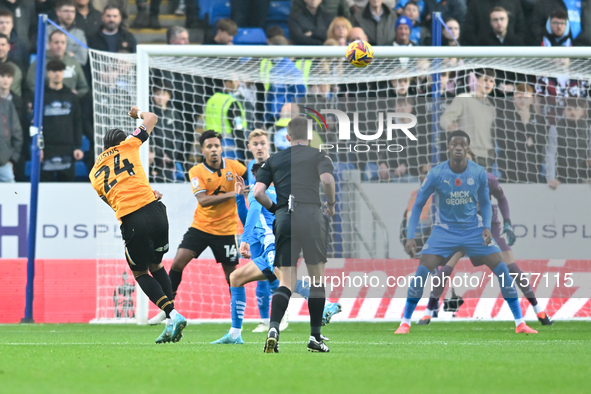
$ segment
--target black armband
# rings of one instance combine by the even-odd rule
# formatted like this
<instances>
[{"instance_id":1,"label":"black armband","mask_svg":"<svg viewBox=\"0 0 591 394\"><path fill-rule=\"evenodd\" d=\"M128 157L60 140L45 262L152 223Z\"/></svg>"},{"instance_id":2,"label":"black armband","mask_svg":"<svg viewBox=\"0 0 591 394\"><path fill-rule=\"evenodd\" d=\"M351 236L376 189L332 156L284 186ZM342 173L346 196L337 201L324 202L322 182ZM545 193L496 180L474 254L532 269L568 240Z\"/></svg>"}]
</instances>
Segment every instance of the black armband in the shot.
<instances>
[{"instance_id":1,"label":"black armband","mask_svg":"<svg viewBox=\"0 0 591 394\"><path fill-rule=\"evenodd\" d=\"M275 214L278 208L277 204L273 202L271 206L271 207L267 210L273 214Z\"/></svg>"},{"instance_id":2,"label":"black armband","mask_svg":"<svg viewBox=\"0 0 591 394\"><path fill-rule=\"evenodd\" d=\"M132 135L142 141L142 143L148 140L149 136L149 135L146 128L142 123L134 132Z\"/></svg>"}]
</instances>

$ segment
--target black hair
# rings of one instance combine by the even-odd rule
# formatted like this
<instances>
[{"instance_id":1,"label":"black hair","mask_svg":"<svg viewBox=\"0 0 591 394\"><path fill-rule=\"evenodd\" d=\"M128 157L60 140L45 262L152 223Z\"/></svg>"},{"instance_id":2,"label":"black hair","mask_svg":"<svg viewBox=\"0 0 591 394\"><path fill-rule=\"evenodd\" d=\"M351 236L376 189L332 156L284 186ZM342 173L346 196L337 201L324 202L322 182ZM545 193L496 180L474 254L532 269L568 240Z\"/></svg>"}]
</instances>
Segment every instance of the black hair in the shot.
<instances>
[{"instance_id":1,"label":"black hair","mask_svg":"<svg viewBox=\"0 0 591 394\"><path fill-rule=\"evenodd\" d=\"M199 143L203 148L205 140L212 138L217 138L221 141L222 141L222 137L220 133L218 133L213 130L207 130L203 132L199 138Z\"/></svg>"},{"instance_id":2,"label":"black hair","mask_svg":"<svg viewBox=\"0 0 591 394\"><path fill-rule=\"evenodd\" d=\"M105 151L112 147L117 146L127 138L127 136L123 130L114 128L116 129L110 129L105 135L103 139L103 150Z\"/></svg>"},{"instance_id":3,"label":"black hair","mask_svg":"<svg viewBox=\"0 0 591 394\"><path fill-rule=\"evenodd\" d=\"M264 164L264 162L262 163L258 163L258 162L254 164L251 170L252 174L256 177L256 175L258 171Z\"/></svg>"},{"instance_id":4,"label":"black hair","mask_svg":"<svg viewBox=\"0 0 591 394\"><path fill-rule=\"evenodd\" d=\"M49 71L61 71L65 70L66 67L64 62L60 60L55 60L55 59L47 62L46 66L46 70Z\"/></svg>"},{"instance_id":5,"label":"black hair","mask_svg":"<svg viewBox=\"0 0 591 394\"><path fill-rule=\"evenodd\" d=\"M288 133L292 140L308 140L307 134L308 124L308 120L302 117L296 117L289 122L287 126Z\"/></svg>"},{"instance_id":6,"label":"black hair","mask_svg":"<svg viewBox=\"0 0 591 394\"><path fill-rule=\"evenodd\" d=\"M451 143L452 138L455 137L464 137L467 139L468 143L469 146L470 144L470 139L469 135L465 132L461 130L457 130L448 134L447 141L448 144Z\"/></svg>"},{"instance_id":7,"label":"black hair","mask_svg":"<svg viewBox=\"0 0 591 394\"><path fill-rule=\"evenodd\" d=\"M496 78L496 74L494 70L489 68L485 68L487 69L479 69L475 70L475 73L477 78L484 77Z\"/></svg>"},{"instance_id":8,"label":"black hair","mask_svg":"<svg viewBox=\"0 0 591 394\"><path fill-rule=\"evenodd\" d=\"M403 10L404 8L405 10L408 5L413 5L417 7L417 8L419 7L417 2L413 0L409 0L405 5L403 8Z\"/></svg>"},{"instance_id":9,"label":"black hair","mask_svg":"<svg viewBox=\"0 0 591 394\"><path fill-rule=\"evenodd\" d=\"M563 20L567 20L568 22L568 15L565 11L558 9L551 13L550 18L551 19L555 18L558 19Z\"/></svg>"}]
</instances>

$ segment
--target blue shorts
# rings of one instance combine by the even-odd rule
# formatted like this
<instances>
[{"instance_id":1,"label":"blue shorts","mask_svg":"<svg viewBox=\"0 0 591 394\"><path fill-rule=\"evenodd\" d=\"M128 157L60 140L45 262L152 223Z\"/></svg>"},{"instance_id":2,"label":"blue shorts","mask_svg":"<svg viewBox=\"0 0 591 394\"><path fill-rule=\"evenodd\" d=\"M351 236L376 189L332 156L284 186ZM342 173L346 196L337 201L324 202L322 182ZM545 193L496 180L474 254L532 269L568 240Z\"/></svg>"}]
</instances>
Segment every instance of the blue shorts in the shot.
<instances>
[{"instance_id":1,"label":"blue shorts","mask_svg":"<svg viewBox=\"0 0 591 394\"><path fill-rule=\"evenodd\" d=\"M250 253L253 259L258 257L262 255L264 250L263 251L263 247L260 242L257 242L250 245Z\"/></svg>"},{"instance_id":2,"label":"blue shorts","mask_svg":"<svg viewBox=\"0 0 591 394\"><path fill-rule=\"evenodd\" d=\"M484 228L482 227L469 230L456 230L446 229L441 226L434 226L431 234L421 251L421 254L429 254L442 256L446 258L454 254L458 251L462 251L469 257L474 257L485 256L494 253L501 253L501 250L494 239L487 245L483 245L482 233Z\"/></svg>"},{"instance_id":3,"label":"blue shorts","mask_svg":"<svg viewBox=\"0 0 591 394\"><path fill-rule=\"evenodd\" d=\"M269 245L262 254L262 255L253 259L253 261L259 270L272 282L276 278L273 273L274 268L275 254L275 249L274 245Z\"/></svg>"}]
</instances>

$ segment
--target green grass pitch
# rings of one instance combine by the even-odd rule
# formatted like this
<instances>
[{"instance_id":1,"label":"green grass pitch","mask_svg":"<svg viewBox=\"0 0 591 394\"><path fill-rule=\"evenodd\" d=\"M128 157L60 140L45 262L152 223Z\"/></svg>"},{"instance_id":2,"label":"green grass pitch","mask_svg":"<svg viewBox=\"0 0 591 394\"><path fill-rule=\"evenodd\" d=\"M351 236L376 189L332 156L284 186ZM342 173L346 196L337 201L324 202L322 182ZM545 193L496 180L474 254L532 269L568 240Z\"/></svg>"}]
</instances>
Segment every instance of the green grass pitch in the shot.
<instances>
[{"instance_id":1,"label":"green grass pitch","mask_svg":"<svg viewBox=\"0 0 591 394\"><path fill-rule=\"evenodd\" d=\"M410 335L393 335L397 323L332 323L322 332L331 339L329 355L306 352L308 324L294 322L280 336L280 354L262 354L264 335L251 333L255 324L246 324L243 336L246 345L208 345L224 334L229 324L198 324L188 326L180 343L156 345L152 342L161 332L162 326L68 324L64 325L0 325L0 393L164 393L168 392L207 393L415 393L419 392L480 393L591 393L591 322L557 322L552 327L541 327L537 322L530 325L541 332L537 335L516 335L513 322L435 322L428 326L412 326Z\"/></svg>"}]
</instances>

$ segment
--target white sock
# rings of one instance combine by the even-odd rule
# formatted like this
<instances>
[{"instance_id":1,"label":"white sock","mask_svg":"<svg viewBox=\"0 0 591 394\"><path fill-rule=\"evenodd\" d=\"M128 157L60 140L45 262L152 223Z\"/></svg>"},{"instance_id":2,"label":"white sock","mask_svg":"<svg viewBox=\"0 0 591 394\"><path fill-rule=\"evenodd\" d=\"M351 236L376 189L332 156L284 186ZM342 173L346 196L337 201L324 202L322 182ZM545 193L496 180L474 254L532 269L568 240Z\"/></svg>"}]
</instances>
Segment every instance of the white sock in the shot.
<instances>
[{"instance_id":1,"label":"white sock","mask_svg":"<svg viewBox=\"0 0 591 394\"><path fill-rule=\"evenodd\" d=\"M534 312L537 314L544 311L540 305L541 304L536 304L538 305L533 306Z\"/></svg>"},{"instance_id":2,"label":"white sock","mask_svg":"<svg viewBox=\"0 0 591 394\"><path fill-rule=\"evenodd\" d=\"M433 315L433 311L427 308L426 307L424 316L427 316L432 317Z\"/></svg>"},{"instance_id":3,"label":"white sock","mask_svg":"<svg viewBox=\"0 0 591 394\"><path fill-rule=\"evenodd\" d=\"M168 325L172 325L173 323L172 319L168 318L165 319L165 324Z\"/></svg>"},{"instance_id":4,"label":"white sock","mask_svg":"<svg viewBox=\"0 0 591 394\"><path fill-rule=\"evenodd\" d=\"M176 310L174 310L170 312L170 319L172 320L176 319L175 318L178 313Z\"/></svg>"},{"instance_id":5,"label":"white sock","mask_svg":"<svg viewBox=\"0 0 591 394\"><path fill-rule=\"evenodd\" d=\"M401 324L404 324L405 323L409 325L410 326L411 324L411 320L409 319L403 318Z\"/></svg>"},{"instance_id":6,"label":"white sock","mask_svg":"<svg viewBox=\"0 0 591 394\"><path fill-rule=\"evenodd\" d=\"M263 320L262 318L262 323L268 326L270 325L270 318L264 318Z\"/></svg>"},{"instance_id":7,"label":"white sock","mask_svg":"<svg viewBox=\"0 0 591 394\"><path fill-rule=\"evenodd\" d=\"M241 335L241 329L237 328L235 328L231 327L229 331L230 335L231 335L232 339L236 339L237 337Z\"/></svg>"},{"instance_id":8,"label":"white sock","mask_svg":"<svg viewBox=\"0 0 591 394\"><path fill-rule=\"evenodd\" d=\"M519 319L516 319L515 322L516 327L520 325L520 324L525 322L523 318Z\"/></svg>"}]
</instances>

